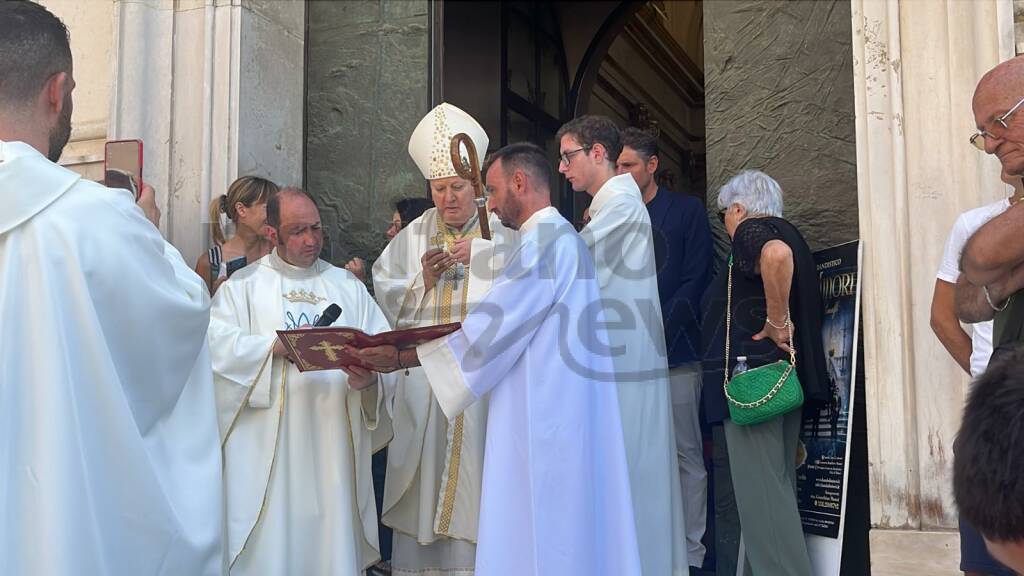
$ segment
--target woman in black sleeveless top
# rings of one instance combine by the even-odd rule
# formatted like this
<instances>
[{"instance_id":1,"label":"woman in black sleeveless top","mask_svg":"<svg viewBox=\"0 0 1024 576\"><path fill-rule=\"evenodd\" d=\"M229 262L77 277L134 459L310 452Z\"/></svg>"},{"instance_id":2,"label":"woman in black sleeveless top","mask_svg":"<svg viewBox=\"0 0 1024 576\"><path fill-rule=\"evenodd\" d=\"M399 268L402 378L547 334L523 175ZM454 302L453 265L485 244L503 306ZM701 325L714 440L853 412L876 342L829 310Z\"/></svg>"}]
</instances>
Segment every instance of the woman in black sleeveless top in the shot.
<instances>
[{"instance_id":1,"label":"woman in black sleeveless top","mask_svg":"<svg viewBox=\"0 0 1024 576\"><path fill-rule=\"evenodd\" d=\"M740 426L731 422L724 390L726 317L731 312L729 371L734 369L737 357L745 356L750 370L780 360L790 360L789 347L795 344L797 372L808 408L827 399L828 384L821 334L821 305L817 273L810 249L797 228L782 218L782 190L772 178L758 171L746 171L733 178L721 189L718 200L719 214L732 241L732 301L728 307L729 264L724 262L705 294L702 334L703 360L703 403L709 423L723 423L736 501L748 560L754 574L810 576L810 567L795 495L797 444L802 417L799 409L766 422ZM794 336L790 343L790 325Z\"/></svg>"}]
</instances>

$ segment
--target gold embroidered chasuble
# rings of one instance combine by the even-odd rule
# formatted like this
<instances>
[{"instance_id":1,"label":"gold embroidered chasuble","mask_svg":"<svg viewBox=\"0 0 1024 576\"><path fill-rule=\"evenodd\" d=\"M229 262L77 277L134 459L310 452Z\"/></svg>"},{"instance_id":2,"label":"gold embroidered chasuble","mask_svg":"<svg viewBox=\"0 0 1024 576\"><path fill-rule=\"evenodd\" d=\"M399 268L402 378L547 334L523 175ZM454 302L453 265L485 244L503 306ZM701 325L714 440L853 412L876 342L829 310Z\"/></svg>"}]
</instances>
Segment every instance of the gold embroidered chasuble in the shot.
<instances>
[{"instance_id":1,"label":"gold embroidered chasuble","mask_svg":"<svg viewBox=\"0 0 1024 576\"><path fill-rule=\"evenodd\" d=\"M333 302L343 309L333 325L354 327L371 334L389 330L388 322L361 282L346 271L319 260L307 270L289 265L273 253L238 272L217 291L212 308L209 335L218 411L221 425L226 507L227 560L231 574L289 575L310 574L349 576L379 560L376 511L370 470L371 432L377 425L382 387L378 385L361 392L350 389L344 372L331 370L300 373L294 365L271 355L276 330L315 324L321 312Z\"/></svg>"}]
</instances>

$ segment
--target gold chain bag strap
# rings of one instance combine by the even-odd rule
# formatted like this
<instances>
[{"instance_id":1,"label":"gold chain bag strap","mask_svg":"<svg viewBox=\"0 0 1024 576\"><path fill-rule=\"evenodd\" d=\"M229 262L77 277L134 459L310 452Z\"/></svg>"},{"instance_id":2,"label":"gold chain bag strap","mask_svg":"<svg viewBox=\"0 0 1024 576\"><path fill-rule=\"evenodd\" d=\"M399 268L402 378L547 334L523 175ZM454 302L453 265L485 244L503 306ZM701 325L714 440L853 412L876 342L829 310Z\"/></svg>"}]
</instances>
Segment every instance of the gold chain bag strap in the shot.
<instances>
[{"instance_id":1,"label":"gold chain bag strap","mask_svg":"<svg viewBox=\"0 0 1024 576\"><path fill-rule=\"evenodd\" d=\"M730 379L729 371L732 305L733 273L733 259L730 254L728 269L725 350L724 391L728 404L731 420L738 425L756 424L770 420L799 408L804 402L803 390L796 373L796 357L792 323L787 315L786 325L789 329L790 349L790 357L789 362L782 360L749 370Z\"/></svg>"}]
</instances>

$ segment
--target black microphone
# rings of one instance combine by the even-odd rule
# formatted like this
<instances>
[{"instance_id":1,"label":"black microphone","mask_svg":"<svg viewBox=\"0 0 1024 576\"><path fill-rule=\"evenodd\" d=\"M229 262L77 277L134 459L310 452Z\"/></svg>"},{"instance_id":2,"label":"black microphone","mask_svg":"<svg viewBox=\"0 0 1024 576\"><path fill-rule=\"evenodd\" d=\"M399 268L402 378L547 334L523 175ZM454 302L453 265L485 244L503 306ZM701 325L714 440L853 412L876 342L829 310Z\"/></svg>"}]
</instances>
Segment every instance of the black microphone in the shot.
<instances>
[{"instance_id":1,"label":"black microphone","mask_svg":"<svg viewBox=\"0 0 1024 576\"><path fill-rule=\"evenodd\" d=\"M338 318L342 312L342 309L336 304L330 304L323 312L319 319L315 322L314 327L327 327L334 323Z\"/></svg>"}]
</instances>

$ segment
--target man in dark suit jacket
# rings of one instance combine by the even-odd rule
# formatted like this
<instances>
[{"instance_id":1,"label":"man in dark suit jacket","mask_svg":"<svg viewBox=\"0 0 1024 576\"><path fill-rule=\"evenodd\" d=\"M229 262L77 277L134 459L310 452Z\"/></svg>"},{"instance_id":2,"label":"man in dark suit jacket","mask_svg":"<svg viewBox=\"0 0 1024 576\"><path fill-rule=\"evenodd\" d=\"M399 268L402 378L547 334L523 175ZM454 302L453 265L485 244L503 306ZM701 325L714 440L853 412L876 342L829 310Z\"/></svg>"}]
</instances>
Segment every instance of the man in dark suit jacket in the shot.
<instances>
[{"instance_id":1,"label":"man in dark suit jacket","mask_svg":"<svg viewBox=\"0 0 1024 576\"><path fill-rule=\"evenodd\" d=\"M713 244L706 210L699 199L660 188L653 177L658 168L658 152L656 136L636 128L627 128L622 133L623 149L617 161L618 173L632 173L641 191L650 216L660 299L664 323L678 457L686 523L688 559L691 566L701 567L706 550L701 541L705 530L706 514L707 473L704 465L699 410L701 387L700 340L700 302L710 279L713 255Z\"/></svg>"}]
</instances>

